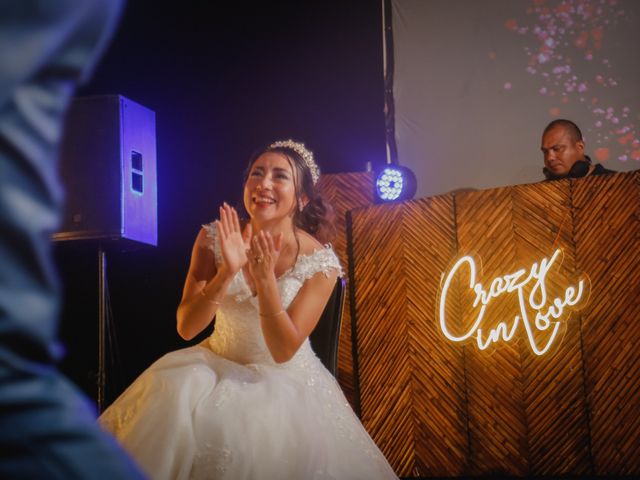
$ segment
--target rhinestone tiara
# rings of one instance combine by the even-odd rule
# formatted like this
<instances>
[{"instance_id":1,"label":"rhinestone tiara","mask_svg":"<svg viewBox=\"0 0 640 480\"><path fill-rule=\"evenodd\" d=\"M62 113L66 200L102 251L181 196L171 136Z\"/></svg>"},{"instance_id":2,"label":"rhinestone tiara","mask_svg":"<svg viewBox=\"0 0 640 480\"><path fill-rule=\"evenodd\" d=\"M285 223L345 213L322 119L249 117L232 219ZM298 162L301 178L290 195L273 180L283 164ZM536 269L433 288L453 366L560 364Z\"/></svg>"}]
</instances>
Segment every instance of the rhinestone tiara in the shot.
<instances>
[{"instance_id":1,"label":"rhinestone tiara","mask_svg":"<svg viewBox=\"0 0 640 480\"><path fill-rule=\"evenodd\" d=\"M320 169L314 160L313 153L307 149L303 143L297 142L290 139L273 142L268 148L270 149L275 148L288 148L294 151L303 159L309 170L311 175L313 184L316 184L320 175Z\"/></svg>"}]
</instances>

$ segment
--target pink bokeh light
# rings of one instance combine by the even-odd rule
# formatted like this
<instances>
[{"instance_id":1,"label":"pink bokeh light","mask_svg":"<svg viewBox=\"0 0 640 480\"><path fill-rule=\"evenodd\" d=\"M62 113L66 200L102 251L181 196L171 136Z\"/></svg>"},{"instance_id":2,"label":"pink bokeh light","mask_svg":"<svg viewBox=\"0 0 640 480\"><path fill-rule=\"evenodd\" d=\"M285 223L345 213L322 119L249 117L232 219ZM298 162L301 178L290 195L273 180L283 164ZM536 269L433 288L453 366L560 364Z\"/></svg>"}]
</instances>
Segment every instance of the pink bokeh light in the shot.
<instances>
[{"instance_id":1,"label":"pink bokeh light","mask_svg":"<svg viewBox=\"0 0 640 480\"><path fill-rule=\"evenodd\" d=\"M617 0L532 0L519 17L504 20L504 27L512 35L517 35L525 39L523 65L525 72L540 81L535 90L548 101L547 110L549 116L557 118L562 115L564 106L571 106L585 109L584 115L574 119L582 128L591 150L598 161L606 161L616 157L619 161L640 160L640 133L634 119L632 106L620 104L618 88L621 79L615 77L615 67L607 56L608 34L624 22L628 22L628 16ZM513 90L516 85L511 80L503 85L504 90Z\"/></svg>"}]
</instances>

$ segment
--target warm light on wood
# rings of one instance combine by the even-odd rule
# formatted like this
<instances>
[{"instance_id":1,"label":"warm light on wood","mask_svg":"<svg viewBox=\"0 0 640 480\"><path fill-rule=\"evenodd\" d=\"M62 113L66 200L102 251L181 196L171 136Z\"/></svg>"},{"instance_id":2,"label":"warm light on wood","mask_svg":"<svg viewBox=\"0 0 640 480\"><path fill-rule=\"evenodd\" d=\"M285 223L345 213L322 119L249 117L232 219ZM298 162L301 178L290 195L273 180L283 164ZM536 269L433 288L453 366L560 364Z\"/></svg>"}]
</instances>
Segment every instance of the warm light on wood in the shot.
<instances>
[{"instance_id":1,"label":"warm light on wood","mask_svg":"<svg viewBox=\"0 0 640 480\"><path fill-rule=\"evenodd\" d=\"M350 234L352 294L362 421L400 477L597 476L640 476L640 179L640 171L605 176L531 184L418 199L400 204L362 207L351 210ZM452 337L467 339L456 343L444 336L439 317L442 284L448 275L452 276L445 300L445 328ZM476 337L480 328L483 347L491 339L490 348L479 350ZM527 323L520 312L522 302L527 312ZM475 279L470 277L471 263L475 262ZM548 343L558 324L557 335ZM482 308L481 322L475 325Z\"/></svg>"}]
</instances>

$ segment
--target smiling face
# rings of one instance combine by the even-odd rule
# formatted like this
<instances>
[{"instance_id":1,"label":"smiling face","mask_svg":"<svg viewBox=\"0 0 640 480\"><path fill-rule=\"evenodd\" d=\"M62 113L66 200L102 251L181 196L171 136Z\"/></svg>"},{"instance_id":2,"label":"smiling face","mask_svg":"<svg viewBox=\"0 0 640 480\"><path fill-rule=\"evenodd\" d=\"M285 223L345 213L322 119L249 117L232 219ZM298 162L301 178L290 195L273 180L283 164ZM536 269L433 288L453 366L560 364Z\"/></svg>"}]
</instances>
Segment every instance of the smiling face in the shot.
<instances>
[{"instance_id":1,"label":"smiling face","mask_svg":"<svg viewBox=\"0 0 640 480\"><path fill-rule=\"evenodd\" d=\"M545 167L555 176L564 176L568 174L575 163L580 160L585 160L584 153L584 142L573 138L568 130L562 126L556 126L545 133L542 138L541 150L543 154Z\"/></svg>"},{"instance_id":2,"label":"smiling face","mask_svg":"<svg viewBox=\"0 0 640 480\"><path fill-rule=\"evenodd\" d=\"M251 166L244 187L244 205L255 226L274 228L283 221L291 223L294 211L297 207L296 194L296 182L295 173L289 160L284 154L277 152L266 152L259 156Z\"/></svg>"}]
</instances>

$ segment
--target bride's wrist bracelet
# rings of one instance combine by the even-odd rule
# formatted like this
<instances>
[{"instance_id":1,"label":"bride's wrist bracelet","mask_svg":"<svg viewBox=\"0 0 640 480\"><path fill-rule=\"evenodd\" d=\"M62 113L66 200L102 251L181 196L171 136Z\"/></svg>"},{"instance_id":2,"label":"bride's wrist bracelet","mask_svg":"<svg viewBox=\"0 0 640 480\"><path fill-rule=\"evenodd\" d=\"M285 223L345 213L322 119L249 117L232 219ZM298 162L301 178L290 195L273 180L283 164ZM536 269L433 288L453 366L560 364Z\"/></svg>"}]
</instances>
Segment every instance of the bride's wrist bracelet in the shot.
<instances>
[{"instance_id":1,"label":"bride's wrist bracelet","mask_svg":"<svg viewBox=\"0 0 640 480\"><path fill-rule=\"evenodd\" d=\"M221 302L214 300L211 299L207 296L206 291L206 285L201 291L201 295L209 302L215 304L216 306L220 306L221 304Z\"/></svg>"},{"instance_id":2,"label":"bride's wrist bracelet","mask_svg":"<svg viewBox=\"0 0 640 480\"><path fill-rule=\"evenodd\" d=\"M267 318L275 317L282 314L283 313L285 313L285 310L283 309L275 313L269 314L265 314L261 312L258 314L262 317Z\"/></svg>"}]
</instances>

